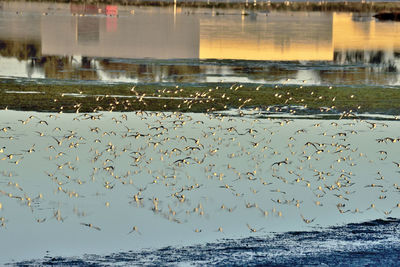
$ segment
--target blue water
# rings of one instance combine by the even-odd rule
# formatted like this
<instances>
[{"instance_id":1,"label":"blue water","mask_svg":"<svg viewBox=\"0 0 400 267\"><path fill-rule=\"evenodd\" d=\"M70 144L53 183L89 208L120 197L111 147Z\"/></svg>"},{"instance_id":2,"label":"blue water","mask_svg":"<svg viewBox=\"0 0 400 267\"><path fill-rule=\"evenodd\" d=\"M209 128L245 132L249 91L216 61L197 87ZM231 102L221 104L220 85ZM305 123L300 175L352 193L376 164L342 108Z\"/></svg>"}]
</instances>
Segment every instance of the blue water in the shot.
<instances>
[{"instance_id":1,"label":"blue water","mask_svg":"<svg viewBox=\"0 0 400 267\"><path fill-rule=\"evenodd\" d=\"M307 266L314 265L359 266L363 265L394 266L400 262L400 219L389 218L384 220L377 220L356 224L351 224L306 232L293 232L270 234L266 236L258 236L241 239L226 239L219 242L185 247L167 247L156 250L129 251L106 255L87 255L80 257L63 258L59 257L45 257L41 259L13 263L9 265L21 266L34 265L77 266L97 266L128 265L151 265L155 266L183 264L188 265L225 265L240 266L247 265L251 266L262 265L286 265Z\"/></svg>"}]
</instances>

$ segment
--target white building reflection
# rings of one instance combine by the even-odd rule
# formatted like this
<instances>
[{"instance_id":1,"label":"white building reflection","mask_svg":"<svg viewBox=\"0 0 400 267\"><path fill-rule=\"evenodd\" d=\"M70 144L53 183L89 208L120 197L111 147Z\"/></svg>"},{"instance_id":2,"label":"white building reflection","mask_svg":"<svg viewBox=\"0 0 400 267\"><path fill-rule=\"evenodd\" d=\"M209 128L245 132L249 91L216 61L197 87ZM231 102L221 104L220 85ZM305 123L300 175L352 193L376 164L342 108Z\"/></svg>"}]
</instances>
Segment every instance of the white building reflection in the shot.
<instances>
[{"instance_id":1,"label":"white building reflection","mask_svg":"<svg viewBox=\"0 0 400 267\"><path fill-rule=\"evenodd\" d=\"M312 83L363 83L398 84L397 72L400 66L400 24L378 22L368 16L349 13L293 12L248 13L242 14L242 10L226 10L147 7L135 7L94 5L26 3L24 15L15 13L22 8L20 2L5 2L0 17L0 67L7 66L6 70L26 69L29 77L35 76L32 67L43 73L44 78L66 79L113 80L133 82L218 82L222 80L234 82L281 82L289 78L295 82L305 80ZM272 66L274 61L287 61L296 64L325 62L323 69L285 68ZM250 68L241 63L237 66L230 65L229 60L269 61ZM359 68L352 71L328 68L331 63L343 66L355 65ZM182 64L174 61L160 62L169 59L189 60ZM8 58L16 58L23 67L18 67L16 62L11 62ZM11 75L1 70L0 75L6 76ZM198 60L213 60L204 62L200 64Z\"/></svg>"},{"instance_id":2,"label":"white building reflection","mask_svg":"<svg viewBox=\"0 0 400 267\"><path fill-rule=\"evenodd\" d=\"M141 58L169 59L174 58L207 59L211 58L220 59L269 60L333 60L335 51L384 50L400 51L400 24L378 22L373 19L359 19L355 14L349 13L294 12L248 13L244 17L241 10L221 10L199 9L195 10L178 8L137 8L133 10L128 7L99 5L55 4L28 4L24 7L30 15L16 15L11 13L21 8L21 3L4 3L0 23L0 38L7 40L30 40L41 41L41 55L78 55L91 57L124 58L134 59ZM111 16L106 12L116 12L117 16ZM44 9L47 16L42 16Z\"/></svg>"}]
</instances>

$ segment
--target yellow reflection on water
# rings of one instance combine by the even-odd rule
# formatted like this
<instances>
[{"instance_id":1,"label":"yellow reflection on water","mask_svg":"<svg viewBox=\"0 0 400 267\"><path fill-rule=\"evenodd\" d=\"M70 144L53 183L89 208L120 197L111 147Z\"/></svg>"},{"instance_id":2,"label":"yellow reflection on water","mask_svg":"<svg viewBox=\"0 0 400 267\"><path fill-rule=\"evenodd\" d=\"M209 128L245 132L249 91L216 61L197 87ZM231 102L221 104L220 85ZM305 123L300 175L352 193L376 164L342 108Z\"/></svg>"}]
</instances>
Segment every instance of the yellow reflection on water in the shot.
<instances>
[{"instance_id":1,"label":"yellow reflection on water","mask_svg":"<svg viewBox=\"0 0 400 267\"><path fill-rule=\"evenodd\" d=\"M333 13L333 45L334 49L339 50L343 49L350 50L383 50L400 49L400 23L396 22L380 22L373 19L369 21L353 21L351 13Z\"/></svg>"},{"instance_id":2,"label":"yellow reflection on water","mask_svg":"<svg viewBox=\"0 0 400 267\"><path fill-rule=\"evenodd\" d=\"M333 60L333 51L331 43L325 43L325 45L307 44L296 43L292 44L288 47L284 47L278 46L267 40L261 42L257 42L253 40L232 40L216 39L208 40L200 39L200 58L203 59L211 58L220 59L232 59L255 60L289 61L300 60Z\"/></svg>"},{"instance_id":3,"label":"yellow reflection on water","mask_svg":"<svg viewBox=\"0 0 400 267\"><path fill-rule=\"evenodd\" d=\"M400 48L400 23L392 22L380 22L365 16L368 21L357 21L352 13L322 14L327 17L332 16L332 20L309 16L295 15L299 20L286 23L277 16L273 15L266 19L265 26L261 24L261 30L276 34L261 33L263 39L244 34L237 30L235 34L225 34L240 28L239 23L226 24L221 31L213 30L211 35L201 27L200 50L200 58L259 60L285 61L310 60L333 60L334 51L346 50L350 51L361 50L396 50ZM284 15L290 18L290 14ZM279 41L280 37L284 41Z\"/></svg>"},{"instance_id":4,"label":"yellow reflection on water","mask_svg":"<svg viewBox=\"0 0 400 267\"><path fill-rule=\"evenodd\" d=\"M333 60L332 33L332 14L328 13L315 13L299 12L295 13L275 12L266 15L262 14L249 14L249 16L242 16L242 20L230 18L202 18L200 21L200 50L199 54L201 59L211 58L222 59L267 60L281 60L285 61L300 60Z\"/></svg>"},{"instance_id":5,"label":"yellow reflection on water","mask_svg":"<svg viewBox=\"0 0 400 267\"><path fill-rule=\"evenodd\" d=\"M286 61L333 61L337 52L372 51L388 51L392 53L400 51L400 22L380 22L367 15L360 15L349 13L309 12L272 12L268 13L245 11L250 12L243 16L239 10L229 10L214 12L207 10L200 10L196 13L184 8L165 9L159 8L138 9L132 14L130 10L120 7L120 17L91 16L59 16L51 15L19 16L0 13L4 18L0 28L0 40L13 40L14 43L26 40L39 45L37 49L42 55L63 56L81 55L91 57L123 58L188 59L232 59ZM74 6L65 5L59 13L69 15L79 9ZM20 8L11 2L4 6L4 10L8 11ZM2 56L9 56L10 51L3 49Z\"/></svg>"}]
</instances>

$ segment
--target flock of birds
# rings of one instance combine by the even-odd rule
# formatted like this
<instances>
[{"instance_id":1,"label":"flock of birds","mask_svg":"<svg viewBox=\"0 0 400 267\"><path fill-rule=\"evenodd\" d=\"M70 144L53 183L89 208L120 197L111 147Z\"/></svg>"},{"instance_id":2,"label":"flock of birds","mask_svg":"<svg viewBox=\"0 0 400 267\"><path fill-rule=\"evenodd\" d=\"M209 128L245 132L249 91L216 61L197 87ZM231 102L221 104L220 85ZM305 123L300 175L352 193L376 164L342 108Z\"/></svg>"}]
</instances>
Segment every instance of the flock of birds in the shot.
<instances>
[{"instance_id":1,"label":"flock of birds","mask_svg":"<svg viewBox=\"0 0 400 267\"><path fill-rule=\"evenodd\" d=\"M96 209L83 210L75 207L72 213L53 201L80 203L101 198L103 207L124 212L124 205L148 211L157 219L179 224L190 224L194 233L210 231L225 233L226 225L217 224L211 229L196 226L192 218L204 218L209 221L231 214L236 214L244 220L241 227L253 233L269 229L269 218L283 220L294 217L306 225L326 224L326 217L355 216L368 213L372 218L396 216L400 207L400 173L400 160L398 156L400 137L396 135L397 121L368 120L355 116L340 120L326 120L315 118L301 119L285 114L278 115L269 113L267 108L256 107L233 112L186 113L178 112L142 111L119 112L101 111L80 114L78 104L76 113L49 113L2 111L0 123L0 231L5 231L10 220L7 215L13 213L15 204L31 211L33 222L41 224L51 221L68 222L71 216L77 216L80 226L99 231L103 230L102 221L89 221ZM129 222L125 234L145 235L141 225ZM136 93L141 102L145 97ZM122 102L115 98L114 106ZM15 112L10 117L7 112Z\"/></svg>"}]
</instances>

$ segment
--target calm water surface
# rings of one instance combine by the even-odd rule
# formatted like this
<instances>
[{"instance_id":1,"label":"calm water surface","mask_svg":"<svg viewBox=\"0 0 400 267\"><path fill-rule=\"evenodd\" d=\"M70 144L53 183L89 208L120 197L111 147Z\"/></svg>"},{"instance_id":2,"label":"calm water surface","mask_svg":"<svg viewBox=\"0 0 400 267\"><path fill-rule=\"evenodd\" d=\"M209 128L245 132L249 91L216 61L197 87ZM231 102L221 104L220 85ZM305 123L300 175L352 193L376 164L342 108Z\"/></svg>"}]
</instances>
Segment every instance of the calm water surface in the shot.
<instances>
[{"instance_id":1,"label":"calm water surface","mask_svg":"<svg viewBox=\"0 0 400 267\"><path fill-rule=\"evenodd\" d=\"M0 163L1 171L2 237L9 242L0 245L7 256L5 260L37 257L49 250L51 255L74 256L84 253L106 253L151 247L187 245L225 238L238 238L267 233L318 229L324 227L381 218L399 216L399 173L397 152L400 141L398 121L348 120L295 119L263 118L262 113L238 118L233 114L219 115L158 113L154 112L134 113L98 113L96 119L87 115L1 111L1 125L9 129L1 133L3 151ZM137 231L130 232L135 225Z\"/></svg>"},{"instance_id":2,"label":"calm water surface","mask_svg":"<svg viewBox=\"0 0 400 267\"><path fill-rule=\"evenodd\" d=\"M284 95L281 105L208 113L191 113L129 110L125 112L70 113L57 112L0 110L0 239L1 263L57 256L72 257L70 261L24 262L34 264L62 264L165 263L165 254L175 255L181 263L267 263L291 264L295 262L335 264L336 257L378 251L377 258L398 250L398 220L400 213L399 161L400 129L399 114L385 111L375 115L352 112L353 116L342 120L318 111L309 112L305 106L289 107L302 109L301 115L293 115L280 108L286 104ZM369 14L331 13L249 13L243 16L241 10L228 10L118 7L118 17L106 15L114 8L102 5L48 4L20 4L3 2L0 11L0 77L42 83L78 81L82 83L146 83L194 85L209 82L324 84L363 88L367 85L393 86L399 84L400 23L374 21ZM146 101L149 96L135 94L134 101ZM354 260L353 264L368 264L377 260L363 261ZM76 106L82 97L94 97L76 93ZM121 104L118 96L112 96L115 105ZM220 255L215 251L228 251L219 262ZM357 101L357 94L345 101ZM238 87L227 95L233 98ZM177 96L172 101L188 101ZM28 96L37 92L24 92ZM299 234L290 231L307 231ZM170 263L177 259L167 258ZM104 256L82 256L93 254Z\"/></svg>"},{"instance_id":3,"label":"calm water surface","mask_svg":"<svg viewBox=\"0 0 400 267\"><path fill-rule=\"evenodd\" d=\"M292 83L325 84L362 84L399 85L400 27L398 23L376 21L371 14L306 12L260 12L233 10L143 7L132 8L117 6L119 17L107 16L107 5L47 4L32 4L4 3L0 15L0 75L4 77L101 81L108 82L217 82Z\"/></svg>"}]
</instances>

